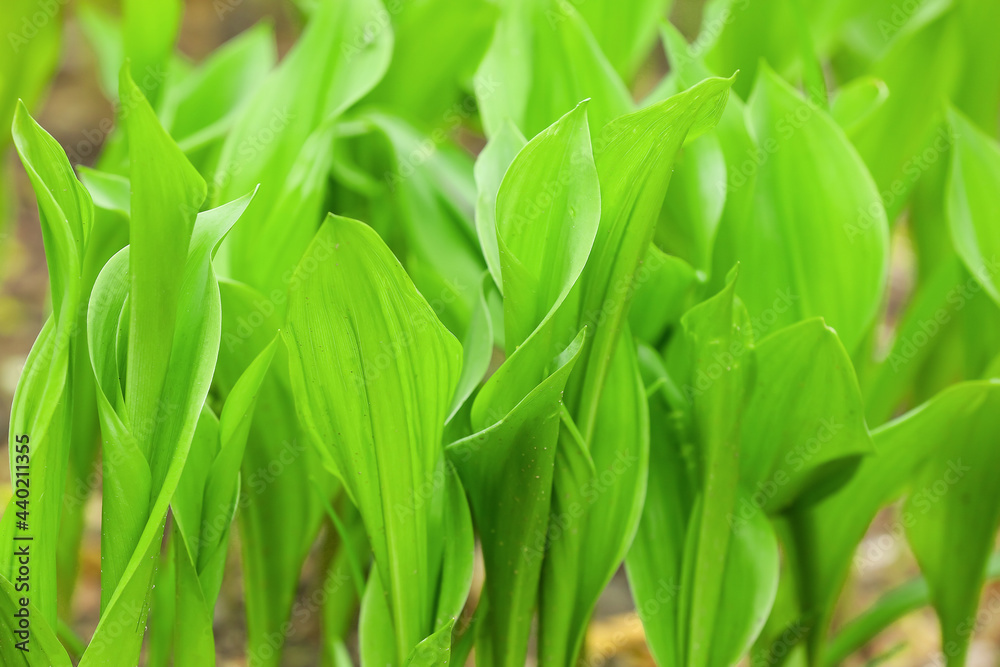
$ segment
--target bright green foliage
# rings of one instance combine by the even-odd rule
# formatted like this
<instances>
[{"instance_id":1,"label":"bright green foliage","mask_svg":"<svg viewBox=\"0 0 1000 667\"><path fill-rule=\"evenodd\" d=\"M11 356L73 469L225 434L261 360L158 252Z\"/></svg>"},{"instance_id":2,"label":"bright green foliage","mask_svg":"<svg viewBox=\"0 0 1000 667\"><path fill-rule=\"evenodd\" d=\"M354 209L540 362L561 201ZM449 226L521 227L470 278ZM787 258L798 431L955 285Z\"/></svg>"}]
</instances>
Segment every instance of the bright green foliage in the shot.
<instances>
[{"instance_id":1,"label":"bright green foliage","mask_svg":"<svg viewBox=\"0 0 1000 667\"><path fill-rule=\"evenodd\" d=\"M871 326L881 302L888 261L888 239L885 215L876 189L847 138L827 113L801 98L769 69L762 69L747 109L748 125L753 129L762 159L757 172L753 205L743 222L731 232L743 267L740 294L761 335L810 317L821 316L835 329L849 352L854 350ZM821 163L813 158L817 153L825 155ZM798 187L787 186L796 177Z\"/></svg>"},{"instance_id":2,"label":"bright green foliage","mask_svg":"<svg viewBox=\"0 0 1000 667\"><path fill-rule=\"evenodd\" d=\"M0 522L0 536L5 546L0 562L0 573L9 583L17 582L19 564L14 554L20 536L54 543L58 540L62 502L59 493L31 496L31 486L61 490L65 487L69 456L69 440L73 418L72 405L77 356L87 352L81 340L86 309L82 275L94 216L92 198L75 177L57 142L32 120L22 104L15 113L14 140L37 197L47 259L50 264L52 311L28 357L12 405L9 441L12 445L11 478L15 491ZM57 616L56 553L53 549L38 552L27 586L39 593L31 600L43 622L55 629ZM24 489L19 507L17 488ZM26 512L18 519L17 511Z\"/></svg>"},{"instance_id":3,"label":"bright green foliage","mask_svg":"<svg viewBox=\"0 0 1000 667\"><path fill-rule=\"evenodd\" d=\"M27 359L13 400L9 436L12 484L0 522L0 663L26 665L212 665L232 643L218 633L244 621L220 616L238 542L248 666L275 667L297 659L285 646L304 627L321 629L313 661L326 667L571 666L605 659L587 652L591 617L622 564L651 655L664 667L825 667L845 660L906 613L929 605L938 617L943 657L950 667L966 665L985 582L998 576L1000 385L1000 143L1000 47L994 35L1000 12L995 0L770 0L635 0L319 0L294 2L302 32L278 62L275 37L287 37L288 21L251 26L196 64L176 48L177 35L198 18L177 1L74 4L118 121L96 154L64 149L27 114L48 79L59 44L61 5L15 0L1 20L14 54L0 65L0 104L37 205L50 281L50 312ZM914 556L921 574L848 619L841 590L886 556L884 542L864 539L880 512ZM97 631L79 638L74 597L90 493L101 495L101 592ZM227 33L238 2L213 5ZM14 551L28 536L33 549L29 574ZM18 650L24 612L31 616L30 652Z\"/></svg>"},{"instance_id":4,"label":"bright green foliage","mask_svg":"<svg viewBox=\"0 0 1000 667\"><path fill-rule=\"evenodd\" d=\"M389 604L398 662L438 628L441 618L436 613L435 574L442 568L442 543L431 538L443 531L449 505L435 512L435 496L454 494L451 474L443 468L442 430L460 371L461 348L406 276L402 268L370 228L350 219L329 217L313 242L327 250L329 259L311 272L307 263L297 269L300 288L292 290L286 334L297 407L327 466L340 477L364 520L372 545L381 593L370 604ZM454 617L458 612L446 598L437 602ZM454 574L455 563L449 562L449 581ZM471 541L466 546L471 564ZM452 535L450 545L461 541Z\"/></svg>"}]
</instances>

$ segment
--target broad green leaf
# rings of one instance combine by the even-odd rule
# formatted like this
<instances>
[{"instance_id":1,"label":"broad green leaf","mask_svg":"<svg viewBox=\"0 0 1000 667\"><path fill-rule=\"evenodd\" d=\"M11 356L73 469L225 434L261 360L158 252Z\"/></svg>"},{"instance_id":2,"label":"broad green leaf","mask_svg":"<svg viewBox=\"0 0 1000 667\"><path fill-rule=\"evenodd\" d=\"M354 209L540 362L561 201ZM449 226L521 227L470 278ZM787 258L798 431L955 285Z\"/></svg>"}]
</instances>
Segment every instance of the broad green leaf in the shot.
<instances>
[{"instance_id":1,"label":"broad green leaf","mask_svg":"<svg viewBox=\"0 0 1000 667\"><path fill-rule=\"evenodd\" d=\"M8 132L19 103L33 108L46 86L58 62L61 41L62 5L46 5L44 0L13 0L5 5L5 10L0 16L0 32L5 36L8 50L0 64L0 139L0 151L7 151L10 139ZM0 226L6 227L8 214L7 183L0 187ZM41 26L34 23L32 19L39 13L48 18Z\"/></svg>"},{"instance_id":2,"label":"broad green leaf","mask_svg":"<svg viewBox=\"0 0 1000 667\"><path fill-rule=\"evenodd\" d=\"M660 216L655 237L657 245L665 251L683 259L693 267L707 275L711 272L713 247L716 233L725 207L725 186L727 179L725 159L718 138L713 135L706 135L692 142L681 151Z\"/></svg>"},{"instance_id":3,"label":"broad green leaf","mask_svg":"<svg viewBox=\"0 0 1000 667\"><path fill-rule=\"evenodd\" d=\"M826 113L800 97L768 68L762 69L748 107L748 122L753 126L761 152L752 209L740 228L734 232L735 248L741 263L740 294L757 329L772 331L810 317L822 316L837 333L848 352L853 352L870 329L880 305L888 268L888 234L884 208L865 166L840 129Z\"/></svg>"},{"instance_id":4,"label":"broad green leaf","mask_svg":"<svg viewBox=\"0 0 1000 667\"><path fill-rule=\"evenodd\" d=\"M379 112L364 115L388 144L388 164L373 166L372 170L383 170L385 189L372 196L370 202L373 225L391 237L402 232L402 244L398 252L417 288L426 295L440 318L456 336L464 336L477 298L481 275L485 267L477 247L473 217L474 198L473 163L466 153L447 143L435 143L438 135L425 136L400 118ZM359 149L371 151L364 143Z\"/></svg>"},{"instance_id":5,"label":"broad green leaf","mask_svg":"<svg viewBox=\"0 0 1000 667\"><path fill-rule=\"evenodd\" d=\"M134 362L125 367L125 419L137 436L139 449L148 460L153 457L152 438L155 424L167 406L161 404L183 287L178 267L185 266L197 212L206 196L206 184L163 129L141 92L123 67L120 83L120 96L131 101L130 111L122 119L129 142L131 205L129 291L128 358Z\"/></svg>"},{"instance_id":6,"label":"broad green leaf","mask_svg":"<svg viewBox=\"0 0 1000 667\"><path fill-rule=\"evenodd\" d=\"M218 419L207 407L203 410L192 442L192 446L171 505L177 529L173 537L177 582L176 613L185 620L177 625L173 645L174 661L185 664L198 660L198 656L214 655L213 611L221 588L227 553L229 530L238 502L238 475L253 413L256 394L273 357L277 344L275 339L253 362L230 393Z\"/></svg>"},{"instance_id":7,"label":"broad green leaf","mask_svg":"<svg viewBox=\"0 0 1000 667\"><path fill-rule=\"evenodd\" d=\"M630 586L650 651L657 663L663 665L684 665L684 640L680 638L687 621L680 616L680 601L683 548L697 491L695 472L683 450L683 436L678 430L678 421L672 407L664 400L663 391L656 391L650 399L650 425L651 435L647 492L638 529L625 562ZM657 379L666 375L657 353L649 348L640 348L639 354L645 368L650 366Z\"/></svg>"},{"instance_id":8,"label":"broad green leaf","mask_svg":"<svg viewBox=\"0 0 1000 667\"><path fill-rule=\"evenodd\" d=\"M947 216L955 249L969 270L978 280L994 300L1000 303L1000 215L992 195L1000 184L1000 149L994 140L980 131L958 112L952 109L949 113L949 121L954 140L947 189Z\"/></svg>"},{"instance_id":9,"label":"broad green leaf","mask_svg":"<svg viewBox=\"0 0 1000 667\"><path fill-rule=\"evenodd\" d=\"M500 250L500 263L503 282L505 342L511 352L523 343L552 311L558 320L560 309L583 271L597 232L601 207L600 190L592 153L585 105L581 105L527 143L507 169L497 197L496 234ZM575 304L567 304L569 322L576 319ZM557 351L546 346L545 351L550 359ZM552 325L559 330L561 321Z\"/></svg>"},{"instance_id":10,"label":"broad green leaf","mask_svg":"<svg viewBox=\"0 0 1000 667\"><path fill-rule=\"evenodd\" d=\"M968 301L968 287L965 283L959 259L954 258L927 272L923 282L918 286L897 325L895 335L887 354L870 373L863 387L868 425L873 427L882 425L894 416L896 411L910 395L916 382L928 359L941 344L947 331L955 327L959 306L964 307Z\"/></svg>"},{"instance_id":11,"label":"broad green leaf","mask_svg":"<svg viewBox=\"0 0 1000 667\"><path fill-rule=\"evenodd\" d=\"M710 291L718 291L724 286L727 273L739 260L739 246L733 238L734 230L740 229L750 212L755 191L757 174L756 163L752 158L761 155L749 129L745 104L731 94L713 132L695 141L694 145L707 141L717 141L724 160L724 169L716 168L698 173L696 179L689 178L680 182L693 184L707 197L725 201L713 235L703 233L713 257L709 274ZM654 95L666 94L672 89L694 85L703 78L710 76L710 71L702 61L699 40L689 46L681 34L669 22L661 25L661 38L674 73ZM667 200L674 196L673 187L667 190ZM704 216L698 211L692 218L697 220ZM700 234L688 232L687 236L698 238ZM701 183L698 179L708 179L709 183Z\"/></svg>"},{"instance_id":12,"label":"broad green leaf","mask_svg":"<svg viewBox=\"0 0 1000 667\"><path fill-rule=\"evenodd\" d=\"M703 22L704 34L699 36L696 44L705 51L705 59L712 70L720 74L739 70L741 75L734 84L734 91L747 100L755 82L760 75L761 63L765 63L782 74L787 74L796 66L800 66L798 42L793 36L798 36L800 27L795 14L797 0L777 0L767 3L759 3L752 0L715 0L706 7Z\"/></svg>"},{"instance_id":13,"label":"broad green leaf","mask_svg":"<svg viewBox=\"0 0 1000 667\"><path fill-rule=\"evenodd\" d=\"M404 663L404 667L447 667L450 663L451 637L454 625L454 619L424 640L414 648Z\"/></svg>"},{"instance_id":14,"label":"broad green leaf","mask_svg":"<svg viewBox=\"0 0 1000 667\"><path fill-rule=\"evenodd\" d=\"M775 600L778 589L780 563L778 541L772 526L763 515L757 515L744 525L734 531L730 539L723 578L723 589L709 652L709 666L722 667L737 664L748 652L763 629Z\"/></svg>"},{"instance_id":15,"label":"broad green leaf","mask_svg":"<svg viewBox=\"0 0 1000 667\"><path fill-rule=\"evenodd\" d=\"M556 465L553 516L572 517L573 530L560 526L558 539L550 540L544 567L540 623L540 662L557 665L572 662L582 647L584 631L597 600L625 556L640 519L648 461L648 414L632 337L626 325L636 270L648 251L676 153L687 137L695 137L712 128L724 106L731 80L713 79L658 104L612 121L597 135L595 155L601 191L601 220L592 252L580 280L580 327L588 327L588 339L567 390L568 418L578 430L573 437L563 437ZM591 465L595 475L605 474L607 480L597 483L585 472ZM579 450L562 444L579 442Z\"/></svg>"},{"instance_id":16,"label":"broad green leaf","mask_svg":"<svg viewBox=\"0 0 1000 667\"><path fill-rule=\"evenodd\" d=\"M88 497L94 485L100 437L95 381L88 353L85 348L86 334L86 305L98 275L110 258L128 242L128 182L124 181L124 212L104 207L102 186L107 185L117 190L122 183L118 178L79 167L81 180L95 200L93 225L88 238L83 264L81 298L76 335L79 342L75 350L73 365L73 414L71 430L73 445L70 450L67 491L63 499L57 568L60 616L68 619L78 574Z\"/></svg>"},{"instance_id":17,"label":"broad green leaf","mask_svg":"<svg viewBox=\"0 0 1000 667\"><path fill-rule=\"evenodd\" d=\"M649 445L649 418L634 343L626 326L607 369L606 392L597 408L591 440L586 442L569 416L565 416L557 456L548 533L537 539L531 548L545 550L539 618L539 663L545 665L573 664L581 652L588 624L598 599L623 561L637 529L646 491Z\"/></svg>"},{"instance_id":18,"label":"broad green leaf","mask_svg":"<svg viewBox=\"0 0 1000 667\"><path fill-rule=\"evenodd\" d=\"M326 465L338 474L362 516L375 554L377 570L389 597L397 655L406 655L433 630L433 583L426 575L436 569L429 558L430 502L418 490L433 480L442 458L441 440L444 422L459 376L462 349L452 335L444 328L425 299L416 290L395 258L374 231L357 221L330 216L312 243L333 246L331 258L312 269L304 264L297 269L298 287L291 290L288 323L283 335L289 350L292 381L297 409Z\"/></svg>"},{"instance_id":19,"label":"broad green leaf","mask_svg":"<svg viewBox=\"0 0 1000 667\"><path fill-rule=\"evenodd\" d=\"M998 132L996 119L1000 108L1000 54L1000 45L989 37L990 27L1000 22L1000 7L988 0L965 0L954 4L954 20L958 23L963 52L962 69L952 98L957 108L984 131L996 138Z\"/></svg>"},{"instance_id":20,"label":"broad green leaf","mask_svg":"<svg viewBox=\"0 0 1000 667\"><path fill-rule=\"evenodd\" d=\"M796 501L812 502L833 491L850 476L862 456L873 452L864 416L864 406L850 359L835 333L819 319L810 319L783 329L762 339L755 347L756 363L755 382L742 424L740 452L741 477L750 501L736 508L737 521L757 512L778 513Z\"/></svg>"},{"instance_id":21,"label":"broad green leaf","mask_svg":"<svg viewBox=\"0 0 1000 667\"><path fill-rule=\"evenodd\" d=\"M487 376L494 352L494 323L487 296L493 290L491 278L484 272L480 298L472 315L463 345L463 357L462 372L448 413L446 439L459 428L463 435L469 432L466 428L471 429L469 424L473 394Z\"/></svg>"},{"instance_id":22,"label":"broad green leaf","mask_svg":"<svg viewBox=\"0 0 1000 667\"><path fill-rule=\"evenodd\" d=\"M376 568L371 568L361 605L359 624L359 651L362 663L366 665L394 665L399 662L396 645L387 639L393 635L393 623L387 595L382 587L381 578Z\"/></svg>"},{"instance_id":23,"label":"broad green leaf","mask_svg":"<svg viewBox=\"0 0 1000 667\"><path fill-rule=\"evenodd\" d=\"M220 242L245 209L252 195L194 217L205 191L204 183L159 125L154 114L123 67L122 90L133 103L124 120L131 150L131 246L115 255L100 273L91 296L88 325L91 359L98 386L98 404L104 441L104 530L102 534L102 615L95 636L83 658L82 665L103 664L113 654L128 661L138 660L155 565L168 505L180 478L215 368L221 330L221 317L218 286L211 261ZM163 310L155 312L135 305L140 298L150 299ZM122 626L134 629L122 634Z\"/></svg>"}]
</instances>

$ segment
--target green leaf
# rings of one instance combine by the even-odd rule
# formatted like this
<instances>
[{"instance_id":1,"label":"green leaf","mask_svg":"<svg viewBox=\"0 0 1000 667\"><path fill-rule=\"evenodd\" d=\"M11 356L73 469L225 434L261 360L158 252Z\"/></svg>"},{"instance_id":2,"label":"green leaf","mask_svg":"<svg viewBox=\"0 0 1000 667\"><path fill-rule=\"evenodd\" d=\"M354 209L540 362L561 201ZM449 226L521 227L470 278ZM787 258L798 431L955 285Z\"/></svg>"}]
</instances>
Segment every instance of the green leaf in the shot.
<instances>
[{"instance_id":1,"label":"green leaf","mask_svg":"<svg viewBox=\"0 0 1000 667\"><path fill-rule=\"evenodd\" d=\"M911 483L912 491L903 509L904 514L916 517L907 527L907 538L930 590L931 601L937 613L941 629L941 645L947 648L948 665L965 665L989 558L993 550L1000 517L1000 492L990 471L1000 466L1000 453L995 445L1000 422L1000 383L992 382L984 387L980 395L961 408L948 426L947 439L929 452L929 458Z\"/></svg>"},{"instance_id":2,"label":"green leaf","mask_svg":"<svg viewBox=\"0 0 1000 667\"><path fill-rule=\"evenodd\" d=\"M903 30L886 53L871 67L867 73L884 81L889 91L889 97L852 136L852 140L871 172L882 198L890 222L894 221L903 209L914 187L924 173L947 153L949 141L947 134L938 129L943 118L943 104L959 72L961 52L961 37L948 11ZM926 3L927 7L941 7L952 3ZM885 44L884 36L879 42Z\"/></svg>"},{"instance_id":3,"label":"green leaf","mask_svg":"<svg viewBox=\"0 0 1000 667\"><path fill-rule=\"evenodd\" d=\"M856 651L862 648L893 623L910 613L929 604L930 594L926 580L921 577L905 583L885 593L870 607L846 624L830 642L826 655L825 664L831 666L838 665ZM1000 555L994 553L989 560L987 579L994 582L1000 576Z\"/></svg>"},{"instance_id":4,"label":"green leaf","mask_svg":"<svg viewBox=\"0 0 1000 667\"><path fill-rule=\"evenodd\" d=\"M449 446L448 454L468 487L476 524L480 533L486 571L486 595L489 600L483 633L477 643L477 659L485 665L522 665L525 660L544 552L535 547L540 536L544 536L548 528L552 479L560 421L562 392L582 346L582 331L556 362L556 369L500 420L483 430Z\"/></svg>"},{"instance_id":5,"label":"green leaf","mask_svg":"<svg viewBox=\"0 0 1000 667\"><path fill-rule=\"evenodd\" d=\"M373 230L357 221L329 216L312 244L327 247L331 258L313 269L301 264L296 273L298 284L290 293L288 325L283 334L289 350L293 389L299 413L327 465L339 475L362 516L374 550L379 575L388 592L398 655L406 655L433 630L433 587L426 574L435 570L429 558L429 500L418 490L433 480L444 450L440 446L444 421L459 377L462 350L412 284L395 258Z\"/></svg>"},{"instance_id":6,"label":"green leaf","mask_svg":"<svg viewBox=\"0 0 1000 667\"><path fill-rule=\"evenodd\" d=\"M58 63L61 43L62 6L49 7L49 11L56 10L56 15L46 14L49 20L38 26L32 20L41 8L42 0L14 0L7 4L0 18L0 31L7 38L8 52L0 64L0 138L0 151L6 151L11 137L8 132L17 107L23 104L32 109L46 87ZM6 184L0 188L0 214L6 227L8 211Z\"/></svg>"},{"instance_id":7,"label":"green leaf","mask_svg":"<svg viewBox=\"0 0 1000 667\"><path fill-rule=\"evenodd\" d=\"M202 174L214 171L214 162L225 136L243 105L247 102L261 79L265 78L274 66L276 59L273 27L265 23L259 23L222 45L194 70L176 83L166 88L160 116L165 126Z\"/></svg>"},{"instance_id":8,"label":"green leaf","mask_svg":"<svg viewBox=\"0 0 1000 667\"><path fill-rule=\"evenodd\" d=\"M289 620L303 563L314 543L324 513L315 493L302 493L302 480L313 478L326 497L334 497L338 484L326 474L297 419L287 368L287 353L284 346L277 346L276 357L261 385L244 455L238 515L248 632L248 658L252 666L280 665ZM222 342L214 384L220 394L227 397L247 367L266 349L283 324L279 312L287 301L286 291L274 289L265 296L245 284L222 280L219 284L223 309Z\"/></svg>"},{"instance_id":9,"label":"green leaf","mask_svg":"<svg viewBox=\"0 0 1000 667\"><path fill-rule=\"evenodd\" d=\"M872 444L864 418L864 406L849 356L834 332L819 319L810 319L783 329L761 340L755 347L757 373L742 425L740 452L741 474L750 502L737 508L737 520L757 511L778 513L796 501L813 502L833 491L850 476L862 456L872 453Z\"/></svg>"},{"instance_id":10,"label":"green leaf","mask_svg":"<svg viewBox=\"0 0 1000 667\"><path fill-rule=\"evenodd\" d=\"M82 665L104 664L114 654L116 660L139 660L148 602L168 505L179 482L215 368L221 330L221 309L212 258L221 241L248 205L252 195L194 217L206 190L203 182L157 122L151 109L123 68L122 93L133 101L125 120L131 151L131 246L115 255L102 270L91 295L88 330L92 365L98 385L98 405L104 442L104 482L102 548L102 614L95 636L83 657ZM135 305L140 298L150 300L163 311Z\"/></svg>"},{"instance_id":11,"label":"green leaf","mask_svg":"<svg viewBox=\"0 0 1000 667\"><path fill-rule=\"evenodd\" d=\"M748 107L748 123L754 127L760 149L753 209L735 234L735 246L741 266L740 294L760 335L811 317L820 316L837 332L847 351L853 352L870 329L880 306L888 268L888 231L882 203L864 165L840 129L826 113L805 100L767 68L762 69Z\"/></svg>"},{"instance_id":12,"label":"green leaf","mask_svg":"<svg viewBox=\"0 0 1000 667\"><path fill-rule=\"evenodd\" d=\"M532 547L545 550L539 619L539 663L547 665L572 664L582 649L587 627L597 601L624 559L637 528L646 491L649 448L649 419L632 336L626 327L608 367L605 395L599 405L590 442L585 441L568 414L564 416L564 426L558 448L548 533Z\"/></svg>"},{"instance_id":13,"label":"green leaf","mask_svg":"<svg viewBox=\"0 0 1000 667\"><path fill-rule=\"evenodd\" d=\"M958 488L974 488L982 482L979 474L963 473L956 486L943 495L926 486L927 481L955 478L947 464L949 458L961 458L964 465L975 460L984 472L982 457L990 457L989 433L996 428L998 384L991 382L968 382L952 386L918 408L872 432L876 454L865 459L849 482L833 495L792 517L792 536L804 611L812 620L809 641L811 661L823 662L823 644L837 597L853 563L862 572L880 558L880 552L855 554L856 548L879 509L909 490L910 496L900 521L918 533L913 546L928 567L930 576L936 576L934 554L926 539L941 529L941 522L957 503L965 503L968 496ZM954 568L934 585L956 590L946 598L935 597L947 619L941 619L949 640L954 639L959 621L951 625L956 604L967 605L970 580L981 582L987 555L976 545L984 542L980 523L994 521L996 503L989 498L978 513L965 513L962 522L953 523L970 543L952 541L949 562L964 562L962 576L957 579ZM960 451L952 449L952 443L962 443Z\"/></svg>"},{"instance_id":14,"label":"green leaf","mask_svg":"<svg viewBox=\"0 0 1000 667\"><path fill-rule=\"evenodd\" d=\"M576 419L586 441L592 429L596 405L601 393L605 374L627 318L630 290L634 275L649 247L677 152L687 138L693 138L713 128L725 106L732 80L709 79L675 96L634 113L616 119L602 129L596 142L595 156L601 190L601 219L591 256L582 277L581 323L595 325L583 362L587 372L582 387L571 389L569 404L575 413L584 417Z\"/></svg>"},{"instance_id":15,"label":"green leaf","mask_svg":"<svg viewBox=\"0 0 1000 667\"><path fill-rule=\"evenodd\" d=\"M889 96L889 90L882 80L869 76L857 78L841 87L832 101L830 112L832 116L848 136L853 136L873 115L886 101Z\"/></svg>"},{"instance_id":16,"label":"green leaf","mask_svg":"<svg viewBox=\"0 0 1000 667\"><path fill-rule=\"evenodd\" d=\"M692 425L700 452L698 487L700 491L687 537L690 546L686 552L681 584L683 592L682 611L688 618L688 633L683 639L687 664L699 666L708 664L715 627L722 607L720 603L731 535L730 517L737 503L741 419L747 394L753 380L752 335L745 308L735 300L736 278L734 273L723 291L691 309L682 319L685 337L670 355L686 354L689 380L684 392L690 396ZM697 380L703 377L717 378L704 386Z\"/></svg>"},{"instance_id":17,"label":"green leaf","mask_svg":"<svg viewBox=\"0 0 1000 667\"><path fill-rule=\"evenodd\" d=\"M389 143L388 164L370 167L384 170L387 189L371 197L371 218L375 227L389 238L402 231L403 248L397 250L417 288L428 297L446 326L458 336L463 336L475 305L481 275L485 267L477 247L472 212L474 203L473 164L466 152L440 140L440 134L424 135L400 118L379 112L371 112L364 116Z\"/></svg>"},{"instance_id":18,"label":"green leaf","mask_svg":"<svg viewBox=\"0 0 1000 667\"><path fill-rule=\"evenodd\" d=\"M716 233L725 207L725 196L719 197L720 184L724 193L727 180L725 158L718 138L711 134L699 138L684 148L678 156L677 163L660 216L655 237L657 245L667 252L683 259L693 267L707 275L711 272L713 247Z\"/></svg>"},{"instance_id":19,"label":"green leaf","mask_svg":"<svg viewBox=\"0 0 1000 667\"><path fill-rule=\"evenodd\" d=\"M5 665L12 667L23 665L30 667L69 667L73 664L54 631L36 606L30 603L26 606L20 604L25 595L16 591L14 585L4 577L0 576L0 609L3 619L0 631L3 640L0 644L0 657ZM27 612L27 625L22 625L20 620ZM24 649L17 645L24 641ZM26 633L18 636L18 632Z\"/></svg>"},{"instance_id":20,"label":"green leaf","mask_svg":"<svg viewBox=\"0 0 1000 667\"><path fill-rule=\"evenodd\" d=\"M683 259L664 253L655 245L651 245L647 255L635 275L635 293L629 315L629 324L638 339L651 344L657 343L669 327L678 325L683 313L693 305L702 285L702 276Z\"/></svg>"},{"instance_id":21,"label":"green leaf","mask_svg":"<svg viewBox=\"0 0 1000 667\"><path fill-rule=\"evenodd\" d=\"M322 219L322 190L332 157L330 148L335 120L376 85L388 65L392 41L392 29L369 30L366 25L385 11L380 0L367 0L346 3L333 0L322 0L300 39L278 67L259 86L238 115L223 145L213 180L212 202L218 203L239 196L260 184L260 191L243 224L228 240L223 252L225 274L243 281L266 294L276 288L285 288L287 279Z\"/></svg>"},{"instance_id":22,"label":"green leaf","mask_svg":"<svg viewBox=\"0 0 1000 667\"><path fill-rule=\"evenodd\" d=\"M142 83L144 95L156 106L161 96L160 90L166 77L167 66L173 53L175 40L180 26L183 4L178 0L150 3L139 0L124 0L122 4L122 38L125 56L129 59L132 78Z\"/></svg>"},{"instance_id":23,"label":"green leaf","mask_svg":"<svg viewBox=\"0 0 1000 667\"><path fill-rule=\"evenodd\" d=\"M129 142L131 205L129 292L128 358L135 361L125 368L125 400L127 421L138 435L138 447L147 459L151 458L153 424L164 407L160 402L166 378L182 289L180 268L185 265L197 213L207 193L206 184L161 126L142 94L129 75L127 68L123 68L120 83L120 97L130 101L130 110L122 119Z\"/></svg>"},{"instance_id":24,"label":"green leaf","mask_svg":"<svg viewBox=\"0 0 1000 667\"><path fill-rule=\"evenodd\" d=\"M501 274L500 254L496 232L496 207L498 194L506 171L527 142L515 126L510 121L502 123L478 156L475 165L475 178L477 189L475 216L477 232L483 255L495 283L502 292L503 282Z\"/></svg>"},{"instance_id":25,"label":"green leaf","mask_svg":"<svg viewBox=\"0 0 1000 667\"><path fill-rule=\"evenodd\" d=\"M738 70L743 74L734 85L734 91L746 100L750 94L751 89L766 64L781 74L786 74L799 64L800 51L797 38L800 34L800 25L796 16L796 4L800 0L776 0L768 4L757 3L750 0L715 0L706 7L704 20L705 34L698 37L697 46L706 51L705 60L715 73L724 73Z\"/></svg>"},{"instance_id":26,"label":"green leaf","mask_svg":"<svg viewBox=\"0 0 1000 667\"><path fill-rule=\"evenodd\" d=\"M500 249L500 262L503 281L505 339L509 352L521 345L551 312L557 313L583 271L597 232L601 207L597 171L594 165L585 105L581 105L530 141L519 153L506 172L497 197L496 234ZM578 317L569 304L569 316L573 321ZM557 351L546 346L547 359Z\"/></svg>"},{"instance_id":27,"label":"green leaf","mask_svg":"<svg viewBox=\"0 0 1000 667\"><path fill-rule=\"evenodd\" d=\"M21 103L15 112L13 134L15 144L36 195L42 236L51 282L52 311L31 349L14 393L9 426L11 488L25 488L30 498L30 520L15 528L17 495L13 493L0 521L0 534L5 553L0 558L0 573L11 581L18 581L18 565L13 555L21 536L52 548L36 548L27 582L40 617L52 628L57 628L57 544L60 532L62 493L33 493L32 489L65 489L71 446L75 389L87 383L73 379L73 370L84 355L81 332L84 319L84 263L94 215L90 196L76 178L61 146L31 118Z\"/></svg>"},{"instance_id":28,"label":"green leaf","mask_svg":"<svg viewBox=\"0 0 1000 667\"><path fill-rule=\"evenodd\" d=\"M584 100L589 98L588 112L592 120L591 127L595 132L608 122L632 109L631 98L626 87L605 56L586 23L571 3L564 0L537 2L531 0L516 0L503 6L492 43L477 74L476 93L487 136L492 137L507 119L528 137L534 136Z\"/></svg>"},{"instance_id":29,"label":"green leaf","mask_svg":"<svg viewBox=\"0 0 1000 667\"><path fill-rule=\"evenodd\" d=\"M650 397L650 447L647 491L637 532L625 562L629 583L644 630L648 647L658 665L684 665L684 640L681 635L687 620L681 617L680 599L685 537L690 521L696 492L695 475L683 450L683 437L678 429L678 421L670 406L664 399L664 391L657 391ZM639 355L645 369L651 366L657 378L665 377L662 362L656 352L648 348L640 348Z\"/></svg>"},{"instance_id":30,"label":"green leaf","mask_svg":"<svg viewBox=\"0 0 1000 667\"><path fill-rule=\"evenodd\" d=\"M947 216L955 249L967 267L996 302L1000 302L1000 216L991 195L1000 184L1000 148L993 139L979 130L953 108L949 113L949 121L954 140L947 189Z\"/></svg>"},{"instance_id":31,"label":"green leaf","mask_svg":"<svg viewBox=\"0 0 1000 667\"><path fill-rule=\"evenodd\" d=\"M452 620L417 645L410 654L404 663L405 667L447 667L450 661L452 631L454 626L454 620Z\"/></svg>"}]
</instances>

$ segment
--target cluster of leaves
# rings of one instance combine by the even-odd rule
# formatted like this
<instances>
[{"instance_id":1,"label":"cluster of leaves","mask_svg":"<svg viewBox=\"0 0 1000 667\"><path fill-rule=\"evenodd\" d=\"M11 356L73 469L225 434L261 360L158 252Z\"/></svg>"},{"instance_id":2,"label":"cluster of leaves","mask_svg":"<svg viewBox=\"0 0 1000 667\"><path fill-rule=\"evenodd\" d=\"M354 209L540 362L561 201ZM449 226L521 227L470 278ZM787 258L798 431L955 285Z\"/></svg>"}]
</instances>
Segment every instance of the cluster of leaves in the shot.
<instances>
[{"instance_id":1,"label":"cluster of leaves","mask_svg":"<svg viewBox=\"0 0 1000 667\"><path fill-rule=\"evenodd\" d=\"M322 615L324 665L348 666L353 628L363 665L449 665L523 665L532 643L540 665L576 665L597 600L622 563L657 664L723 667L750 655L752 664L834 665L908 610L933 604L948 665L964 664L1000 516L997 436L1000 431L1000 145L1000 47L989 31L1000 23L1000 6L991 0L710 1L693 43L662 19L672 3L540 0L325 0L302 4L303 34L278 65L269 26L253 27L195 66L173 52L181 3L124 0L121 19L83 2L78 18L96 50L119 118L93 169L77 168L21 105L13 115L13 141L35 190L51 278L52 311L27 361L14 401L10 441L30 435L31 500L10 499L0 527L0 652L6 665L50 665L211 664L214 622L234 520L239 529L250 665L279 665L293 616ZM857 548L878 511L901 500L894 539L907 539L923 574L830 637L835 606L851 571L880 557ZM86 644L68 626L86 498L95 461L100 461L102 514L100 623ZM19 566L9 545L33 537L30 575L31 653L16 650ZM320 595L293 609L300 570L321 533ZM903 299L890 286L890 248L912 248L914 283ZM640 102L635 93L659 39L670 71ZM486 579L470 602L477 541Z\"/></svg>"}]
</instances>

